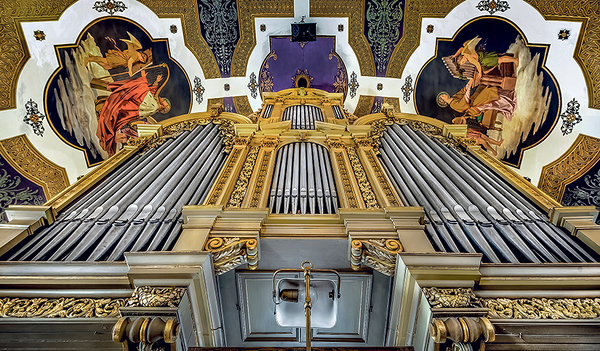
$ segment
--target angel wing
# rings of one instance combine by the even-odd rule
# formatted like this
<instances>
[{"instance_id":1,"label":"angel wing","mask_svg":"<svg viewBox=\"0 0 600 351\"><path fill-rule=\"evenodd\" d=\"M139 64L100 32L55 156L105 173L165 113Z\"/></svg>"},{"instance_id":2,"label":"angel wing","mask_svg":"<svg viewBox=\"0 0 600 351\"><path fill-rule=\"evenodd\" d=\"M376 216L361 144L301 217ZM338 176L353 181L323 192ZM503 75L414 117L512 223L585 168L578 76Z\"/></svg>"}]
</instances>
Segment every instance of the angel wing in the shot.
<instances>
[{"instance_id":1,"label":"angel wing","mask_svg":"<svg viewBox=\"0 0 600 351\"><path fill-rule=\"evenodd\" d=\"M465 55L472 55L476 53L476 47L479 42L482 39L478 36L476 36L476 37L464 43L463 47L464 47L462 54Z\"/></svg>"},{"instance_id":2,"label":"angel wing","mask_svg":"<svg viewBox=\"0 0 600 351\"><path fill-rule=\"evenodd\" d=\"M132 51L136 51L142 49L142 46L140 42L129 32L126 33L129 35L129 40L126 39L122 39L120 40L124 42L128 45L127 50L131 52Z\"/></svg>"}]
</instances>

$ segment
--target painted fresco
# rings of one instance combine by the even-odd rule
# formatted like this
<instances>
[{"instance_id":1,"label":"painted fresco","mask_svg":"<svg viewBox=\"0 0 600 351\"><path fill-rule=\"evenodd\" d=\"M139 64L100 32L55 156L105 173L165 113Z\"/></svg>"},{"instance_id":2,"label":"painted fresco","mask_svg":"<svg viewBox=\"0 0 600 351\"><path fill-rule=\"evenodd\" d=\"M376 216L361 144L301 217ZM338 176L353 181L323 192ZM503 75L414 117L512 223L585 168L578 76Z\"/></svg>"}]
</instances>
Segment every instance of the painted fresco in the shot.
<instances>
[{"instance_id":1,"label":"painted fresco","mask_svg":"<svg viewBox=\"0 0 600 351\"><path fill-rule=\"evenodd\" d=\"M502 161L516 167L520 167L523 151L541 142L551 131L557 122L560 109L560 99L559 88L552 74L545 66L549 45L530 44L517 26L505 19L486 16L471 21L465 25L450 39L437 39L436 54L422 69L417 79L415 89L416 113L442 120L446 123L467 124L468 136L475 139L482 147Z\"/></svg>"},{"instance_id":2,"label":"painted fresco","mask_svg":"<svg viewBox=\"0 0 600 351\"><path fill-rule=\"evenodd\" d=\"M0 154L0 223L6 223L8 219L4 211L11 205L43 205L46 201L45 195L42 187L26 178L10 165L8 161Z\"/></svg>"},{"instance_id":3,"label":"painted fresco","mask_svg":"<svg viewBox=\"0 0 600 351\"><path fill-rule=\"evenodd\" d=\"M54 130L65 142L85 152L88 167L94 165L110 157L130 138L138 137L136 125L142 123L155 123L173 116L189 113L192 102L191 87L186 74L177 62L171 58L167 39L155 40L140 26L129 20L113 17L93 22L83 31L75 45L55 47L60 66L46 85L45 106L49 122Z\"/></svg>"},{"instance_id":4,"label":"painted fresco","mask_svg":"<svg viewBox=\"0 0 600 351\"><path fill-rule=\"evenodd\" d=\"M341 93L346 96L348 89L348 75L344 63L335 51L335 37L319 37L313 42L292 42L290 36L284 37L270 37L271 51L262 64L259 77L259 84L260 92L273 92L291 88L303 87L320 89L328 92Z\"/></svg>"},{"instance_id":5,"label":"painted fresco","mask_svg":"<svg viewBox=\"0 0 600 351\"><path fill-rule=\"evenodd\" d=\"M386 76L387 66L397 43L403 35L404 9L404 1L400 0L365 0L365 15L364 34L368 41L371 48L376 69L376 76L381 77Z\"/></svg>"}]
</instances>

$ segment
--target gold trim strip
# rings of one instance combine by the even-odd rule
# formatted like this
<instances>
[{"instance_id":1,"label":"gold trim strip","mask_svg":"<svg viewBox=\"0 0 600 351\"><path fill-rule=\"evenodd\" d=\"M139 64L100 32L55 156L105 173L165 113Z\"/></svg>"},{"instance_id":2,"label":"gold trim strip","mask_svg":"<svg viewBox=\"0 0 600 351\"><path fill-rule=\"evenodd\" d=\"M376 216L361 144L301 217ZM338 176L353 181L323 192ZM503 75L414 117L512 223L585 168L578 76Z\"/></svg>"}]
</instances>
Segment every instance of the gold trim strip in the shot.
<instances>
[{"instance_id":1,"label":"gold trim strip","mask_svg":"<svg viewBox=\"0 0 600 351\"><path fill-rule=\"evenodd\" d=\"M373 191L373 189L367 177L363 167L361 163L357 153L354 147L347 147L347 153L353 170L356 178L358 182L358 185L366 207L369 209L375 209L380 208L380 206Z\"/></svg>"},{"instance_id":2,"label":"gold trim strip","mask_svg":"<svg viewBox=\"0 0 600 351\"><path fill-rule=\"evenodd\" d=\"M260 150L260 146L252 146L246 156L246 159L243 165L239 175L233 191L228 202L227 207L241 207L249 182L251 176L255 167L256 160L258 156Z\"/></svg>"}]
</instances>

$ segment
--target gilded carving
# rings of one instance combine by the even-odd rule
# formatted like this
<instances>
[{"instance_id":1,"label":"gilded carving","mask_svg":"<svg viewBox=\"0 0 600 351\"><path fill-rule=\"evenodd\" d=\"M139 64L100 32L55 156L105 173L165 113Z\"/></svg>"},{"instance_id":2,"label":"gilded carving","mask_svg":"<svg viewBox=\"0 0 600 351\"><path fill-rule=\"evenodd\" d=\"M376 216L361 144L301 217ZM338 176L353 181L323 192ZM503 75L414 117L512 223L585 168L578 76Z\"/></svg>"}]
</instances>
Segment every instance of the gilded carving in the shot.
<instances>
[{"instance_id":1,"label":"gilded carving","mask_svg":"<svg viewBox=\"0 0 600 351\"><path fill-rule=\"evenodd\" d=\"M210 251L213 255L213 263L215 274L223 274L243 264L247 263L249 269L256 269L258 264L258 244L256 239L252 238L248 238L230 237L228 238L218 237L210 238L205 246L205 251Z\"/></svg>"},{"instance_id":2,"label":"gilded carving","mask_svg":"<svg viewBox=\"0 0 600 351\"><path fill-rule=\"evenodd\" d=\"M353 139L355 144L359 147L363 148L367 148L372 146L372 143L370 138L366 137L354 137Z\"/></svg>"},{"instance_id":3,"label":"gilded carving","mask_svg":"<svg viewBox=\"0 0 600 351\"><path fill-rule=\"evenodd\" d=\"M334 153L337 161L343 188L347 199L349 208L358 208L358 204L353 190L352 184L350 180L350 176L346 168L346 165L343 158L343 151L338 151Z\"/></svg>"},{"instance_id":4,"label":"gilded carving","mask_svg":"<svg viewBox=\"0 0 600 351\"><path fill-rule=\"evenodd\" d=\"M373 149L376 154L379 154L379 150L381 147L381 138L386 130L388 126L394 124L393 120L387 118L385 119L381 119L377 120L371 124L371 137L372 141Z\"/></svg>"},{"instance_id":5,"label":"gilded carving","mask_svg":"<svg viewBox=\"0 0 600 351\"><path fill-rule=\"evenodd\" d=\"M483 306L489 309L488 318L515 319L596 319L600 318L600 298L591 298L571 299L567 298L559 299L536 298L526 299L515 299L498 298L494 299L482 299Z\"/></svg>"},{"instance_id":6,"label":"gilded carving","mask_svg":"<svg viewBox=\"0 0 600 351\"><path fill-rule=\"evenodd\" d=\"M207 205L215 205L221 193L225 186L225 184L231 173L242 151L242 148L235 148L230 155L226 165L223 170L218 180L215 185L207 203Z\"/></svg>"},{"instance_id":7,"label":"gilded carving","mask_svg":"<svg viewBox=\"0 0 600 351\"><path fill-rule=\"evenodd\" d=\"M258 169L258 173L254 190L250 203L249 207L254 208L258 207L258 206L265 183L266 175L268 170L268 166L273 152L272 150L265 150L263 154L262 160Z\"/></svg>"},{"instance_id":8,"label":"gilded carving","mask_svg":"<svg viewBox=\"0 0 600 351\"><path fill-rule=\"evenodd\" d=\"M597 0L585 0L577 3L567 0L548 1L546 0L524 0L540 12L547 20L583 21L581 39L577 43L575 50L574 57L579 64L585 76L588 88L589 100L589 106L593 108L600 109L600 48L597 43L600 41L600 13Z\"/></svg>"},{"instance_id":9,"label":"gilded carving","mask_svg":"<svg viewBox=\"0 0 600 351\"><path fill-rule=\"evenodd\" d=\"M396 239L370 239L368 240L352 240L351 247L351 265L352 269L357 270L361 269L361 265L365 265L374 269L385 275L394 276L395 272L396 259L396 255L404 250L400 242Z\"/></svg>"},{"instance_id":10,"label":"gilded carving","mask_svg":"<svg viewBox=\"0 0 600 351\"><path fill-rule=\"evenodd\" d=\"M465 0L450 0L428 1L407 1L404 10L405 14L404 23L403 34L396 46L389 61L386 73L386 77L401 78L406 63L412 54L420 44L422 21L422 17L434 17L443 18L453 9Z\"/></svg>"},{"instance_id":11,"label":"gilded carving","mask_svg":"<svg viewBox=\"0 0 600 351\"><path fill-rule=\"evenodd\" d=\"M24 171L24 175L36 182L42 183L47 186L47 191L46 198L50 198L57 195L69 186L69 180L65 169L57 165L45 157L34 147L25 134L6 139L0 141L1 147L6 151L7 161L14 164Z\"/></svg>"},{"instance_id":12,"label":"gilded carving","mask_svg":"<svg viewBox=\"0 0 600 351\"><path fill-rule=\"evenodd\" d=\"M365 150L365 154L368 161L374 173L376 178L382 189L384 194L388 200L390 205L396 207L401 206L395 195L393 190L389 183L387 178L376 160L374 155L374 151L370 150Z\"/></svg>"},{"instance_id":13,"label":"gilded carving","mask_svg":"<svg viewBox=\"0 0 600 351\"><path fill-rule=\"evenodd\" d=\"M249 0L247 1L241 1L237 2L237 9L240 38L236 46L231 65L231 77L245 77L248 60L252 51L256 45L254 19L257 17L294 17L294 2L291 0Z\"/></svg>"},{"instance_id":14,"label":"gilded carving","mask_svg":"<svg viewBox=\"0 0 600 351\"><path fill-rule=\"evenodd\" d=\"M231 121L226 119L221 121L220 128L222 139L222 143L225 147L225 153L229 153L234 145L235 133L234 123Z\"/></svg>"},{"instance_id":15,"label":"gilded carving","mask_svg":"<svg viewBox=\"0 0 600 351\"><path fill-rule=\"evenodd\" d=\"M328 138L326 142L328 146L332 149L344 149L346 146L342 139L336 138Z\"/></svg>"},{"instance_id":16,"label":"gilded carving","mask_svg":"<svg viewBox=\"0 0 600 351\"><path fill-rule=\"evenodd\" d=\"M125 306L128 307L177 307L186 290L185 288L173 287L165 287L144 286L136 288L131 298L129 298Z\"/></svg>"},{"instance_id":17,"label":"gilded carving","mask_svg":"<svg viewBox=\"0 0 600 351\"><path fill-rule=\"evenodd\" d=\"M276 138L270 137L266 137L261 140L261 146L264 148L275 148L279 145L280 141L279 138L275 137Z\"/></svg>"},{"instance_id":18,"label":"gilded carving","mask_svg":"<svg viewBox=\"0 0 600 351\"><path fill-rule=\"evenodd\" d=\"M596 164L600 158L600 139L589 136L580 133L576 139L568 150L556 160L547 165L542 168L540 179L537 187L543 191L555 200L560 202L563 196L566 186L580 177Z\"/></svg>"},{"instance_id":19,"label":"gilded carving","mask_svg":"<svg viewBox=\"0 0 600 351\"><path fill-rule=\"evenodd\" d=\"M249 181L253 171L258 154L260 150L260 146L252 146L247 154L246 159L243 165L234 188L233 192L231 194L227 207L241 207L241 205L245 195Z\"/></svg>"},{"instance_id":20,"label":"gilded carving","mask_svg":"<svg viewBox=\"0 0 600 351\"><path fill-rule=\"evenodd\" d=\"M62 297L53 299L43 298L4 298L0 299L0 317L5 318L15 317L20 318L110 318L119 316L119 308L125 305L126 299L119 298L115 299L107 298L68 298Z\"/></svg>"},{"instance_id":21,"label":"gilded carving","mask_svg":"<svg viewBox=\"0 0 600 351\"><path fill-rule=\"evenodd\" d=\"M380 208L375 195L372 189L372 187L366 175L366 174L354 147L347 147L348 156L350 161L359 186L360 191L366 206L369 209L376 208Z\"/></svg>"},{"instance_id":22,"label":"gilded carving","mask_svg":"<svg viewBox=\"0 0 600 351\"><path fill-rule=\"evenodd\" d=\"M324 0L320 1L310 1L310 17L348 17L349 25L349 36L348 41L355 53L359 63L361 75L366 76L376 76L375 64L371 48L364 34L364 1L360 0L347 0L342 2L334 0Z\"/></svg>"},{"instance_id":23,"label":"gilded carving","mask_svg":"<svg viewBox=\"0 0 600 351\"><path fill-rule=\"evenodd\" d=\"M428 288L423 288L422 291L428 300L431 307L438 308L481 308L482 304L479 298L477 298L471 288L441 288L432 287Z\"/></svg>"}]
</instances>

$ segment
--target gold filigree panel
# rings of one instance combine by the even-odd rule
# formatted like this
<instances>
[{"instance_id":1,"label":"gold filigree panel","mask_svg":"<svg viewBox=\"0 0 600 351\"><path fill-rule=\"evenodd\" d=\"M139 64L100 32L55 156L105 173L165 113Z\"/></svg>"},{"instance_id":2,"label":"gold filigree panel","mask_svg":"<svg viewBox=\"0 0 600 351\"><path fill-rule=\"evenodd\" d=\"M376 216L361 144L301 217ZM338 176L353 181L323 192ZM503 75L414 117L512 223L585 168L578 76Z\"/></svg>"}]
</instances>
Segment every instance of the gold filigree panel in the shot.
<instances>
[{"instance_id":1,"label":"gold filigree panel","mask_svg":"<svg viewBox=\"0 0 600 351\"><path fill-rule=\"evenodd\" d=\"M370 114L374 101L375 96L371 96L359 95L359 100L355 109L354 114L355 116L360 117Z\"/></svg>"},{"instance_id":2,"label":"gold filigree panel","mask_svg":"<svg viewBox=\"0 0 600 351\"><path fill-rule=\"evenodd\" d=\"M600 2L597 0L584 0L576 2L569 0L524 0L528 3L542 14L546 20L578 21L582 23L582 32L579 36L575 50L574 57L579 64L584 74L588 88L589 102L589 107L593 108L600 109Z\"/></svg>"},{"instance_id":3,"label":"gold filigree panel","mask_svg":"<svg viewBox=\"0 0 600 351\"><path fill-rule=\"evenodd\" d=\"M246 75L246 69L250 55L256 45L255 30L254 19L258 17L294 17L294 4L293 0L238 0L237 5L238 21L240 37L237 44L233 55L231 67L231 77L242 77Z\"/></svg>"},{"instance_id":4,"label":"gold filigree panel","mask_svg":"<svg viewBox=\"0 0 600 351\"><path fill-rule=\"evenodd\" d=\"M385 77L401 78L405 65L409 58L419 45L420 43L422 19L428 17L434 17L443 18L455 7L465 0L438 0L434 1L426 0L419 0L415 1L406 1L404 15L404 22L403 35L397 44L390 59Z\"/></svg>"},{"instance_id":5,"label":"gold filigree panel","mask_svg":"<svg viewBox=\"0 0 600 351\"><path fill-rule=\"evenodd\" d=\"M348 147L347 152L350 162L358 183L360 191L366 206L369 209L380 208L375 195L356 151L354 147Z\"/></svg>"},{"instance_id":6,"label":"gold filigree panel","mask_svg":"<svg viewBox=\"0 0 600 351\"><path fill-rule=\"evenodd\" d=\"M234 96L233 99L234 105L237 113L246 116L250 116L253 112L252 108L249 102L247 94L243 96Z\"/></svg>"},{"instance_id":7,"label":"gold filigree panel","mask_svg":"<svg viewBox=\"0 0 600 351\"><path fill-rule=\"evenodd\" d=\"M537 187L557 201L560 202L564 193L566 186L579 178L583 175L600 160L600 139L582 134L579 134L576 139L568 150L556 160L547 165L542 168L540 179Z\"/></svg>"},{"instance_id":8,"label":"gold filigree panel","mask_svg":"<svg viewBox=\"0 0 600 351\"><path fill-rule=\"evenodd\" d=\"M247 154L246 159L243 165L239 175L233 191L228 202L227 207L241 207L242 202L246 193L247 188L253 171L258 154L260 150L260 146L252 146Z\"/></svg>"},{"instance_id":9,"label":"gold filigree panel","mask_svg":"<svg viewBox=\"0 0 600 351\"><path fill-rule=\"evenodd\" d=\"M201 66L203 72L206 79L220 78L220 72L215 57L201 34L198 11L198 5L196 0L141 0L139 1L150 9L161 18L165 18L180 17L182 24L182 29L185 40L185 45L194 55Z\"/></svg>"},{"instance_id":10,"label":"gold filigree panel","mask_svg":"<svg viewBox=\"0 0 600 351\"><path fill-rule=\"evenodd\" d=\"M362 76L375 76L376 72L374 60L372 52L368 42L364 34L364 0L347 0L343 1L335 0L323 0L319 1L310 1L310 17L348 17L349 23L349 34L348 38L349 44L354 51L359 62L360 70Z\"/></svg>"},{"instance_id":11,"label":"gold filigree panel","mask_svg":"<svg viewBox=\"0 0 600 351\"><path fill-rule=\"evenodd\" d=\"M0 64L0 110L16 108L16 90L18 79L23 68L30 56L21 27L21 22L30 21L46 21L57 20L64 11L76 1L74 0L50 0L46 1L38 0L30 0L12 1L2 1L2 6L0 6L0 41L1 45ZM26 35L33 35L33 33L29 33Z\"/></svg>"},{"instance_id":12,"label":"gold filigree panel","mask_svg":"<svg viewBox=\"0 0 600 351\"><path fill-rule=\"evenodd\" d=\"M482 299L483 306L489 309L488 318L513 319L600 319L600 298L591 298L571 299L567 298L561 299L534 298L528 299L517 299L498 298L494 299Z\"/></svg>"},{"instance_id":13,"label":"gold filigree panel","mask_svg":"<svg viewBox=\"0 0 600 351\"><path fill-rule=\"evenodd\" d=\"M119 317L119 308L125 305L127 299L119 299L106 298L102 299L90 298L62 298L53 299L43 298L6 298L0 299L0 317L5 318L109 318Z\"/></svg>"},{"instance_id":14,"label":"gold filigree panel","mask_svg":"<svg viewBox=\"0 0 600 351\"><path fill-rule=\"evenodd\" d=\"M24 176L36 183L42 185L45 195L47 199L54 197L69 186L69 180L65 169L49 160L40 153L34 146L24 133L8 139L0 140L0 144L7 157L7 161L12 164L17 166L18 169L23 171Z\"/></svg>"}]
</instances>

